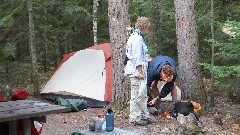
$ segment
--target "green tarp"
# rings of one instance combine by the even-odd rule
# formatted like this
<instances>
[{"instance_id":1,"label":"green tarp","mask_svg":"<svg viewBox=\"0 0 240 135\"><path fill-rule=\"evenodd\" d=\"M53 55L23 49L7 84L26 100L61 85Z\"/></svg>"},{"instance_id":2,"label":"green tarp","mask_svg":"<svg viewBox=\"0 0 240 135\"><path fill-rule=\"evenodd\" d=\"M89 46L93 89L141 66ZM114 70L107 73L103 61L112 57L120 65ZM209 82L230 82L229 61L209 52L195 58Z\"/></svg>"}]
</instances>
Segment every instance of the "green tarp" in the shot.
<instances>
[{"instance_id":1,"label":"green tarp","mask_svg":"<svg viewBox=\"0 0 240 135\"><path fill-rule=\"evenodd\" d=\"M79 132L74 132L70 135L85 135Z\"/></svg>"},{"instance_id":2,"label":"green tarp","mask_svg":"<svg viewBox=\"0 0 240 135\"><path fill-rule=\"evenodd\" d=\"M62 106L71 107L71 111L76 112L83 110L88 108L88 106L87 102L81 99L65 99L58 97L56 100L55 104Z\"/></svg>"}]
</instances>

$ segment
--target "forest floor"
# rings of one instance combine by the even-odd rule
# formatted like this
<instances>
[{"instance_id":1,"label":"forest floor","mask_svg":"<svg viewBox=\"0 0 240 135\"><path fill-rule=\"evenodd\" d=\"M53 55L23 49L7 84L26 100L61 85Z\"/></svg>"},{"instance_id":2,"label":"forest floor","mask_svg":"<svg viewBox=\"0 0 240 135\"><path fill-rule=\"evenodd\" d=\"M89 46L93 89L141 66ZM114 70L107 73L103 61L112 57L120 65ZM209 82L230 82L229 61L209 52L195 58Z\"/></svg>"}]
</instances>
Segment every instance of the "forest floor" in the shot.
<instances>
[{"instance_id":1,"label":"forest floor","mask_svg":"<svg viewBox=\"0 0 240 135\"><path fill-rule=\"evenodd\" d=\"M199 118L202 123L202 127L200 123L199 123L203 130L202 130L201 134L210 135L235 135L240 134L240 105L234 104L226 98L222 97L216 97L216 105L215 109L209 109L210 111L203 113ZM43 125L42 135L69 135L74 132L83 130L88 128L88 122L90 117L96 117L100 113L104 113L106 108L90 108L85 111L77 112L73 112L57 114L47 115L47 122ZM134 126L128 122L128 117L123 113L115 114L115 127L123 129L130 131L140 132L144 135L171 135L176 134L176 130L178 126L177 119L164 119L159 116L151 116L151 119L155 122L144 126Z\"/></svg>"},{"instance_id":2,"label":"forest floor","mask_svg":"<svg viewBox=\"0 0 240 135\"><path fill-rule=\"evenodd\" d=\"M202 110L202 114L199 118L202 123L203 134L222 135L235 135L240 134L240 104L235 104L228 99L226 94L221 93L217 93L215 100L215 107L208 108ZM88 128L88 122L91 117L96 117L100 113L104 113L107 108L90 108L85 111L77 112L72 112L56 114L47 115L47 122L43 126L42 135L69 135L74 132L83 130ZM175 134L178 124L176 119L164 119L159 116L152 116L151 114L151 119L155 121L154 123L143 126L134 126L128 122L128 117L125 113L121 112L115 114L115 127L131 131L135 131L140 132L147 135L171 135ZM10 85L11 89L15 90L19 89L23 90L27 90L31 96L32 90L31 80L26 75L26 73L21 73L22 70L18 70L9 72L9 74L5 74L3 69L0 68L0 85L2 90L6 85ZM42 74L39 79L42 86L48 79L52 72L51 71L47 74ZM29 99L39 100L45 102L50 102L43 99L36 99L29 95ZM15 77L9 77L13 75Z\"/></svg>"}]
</instances>

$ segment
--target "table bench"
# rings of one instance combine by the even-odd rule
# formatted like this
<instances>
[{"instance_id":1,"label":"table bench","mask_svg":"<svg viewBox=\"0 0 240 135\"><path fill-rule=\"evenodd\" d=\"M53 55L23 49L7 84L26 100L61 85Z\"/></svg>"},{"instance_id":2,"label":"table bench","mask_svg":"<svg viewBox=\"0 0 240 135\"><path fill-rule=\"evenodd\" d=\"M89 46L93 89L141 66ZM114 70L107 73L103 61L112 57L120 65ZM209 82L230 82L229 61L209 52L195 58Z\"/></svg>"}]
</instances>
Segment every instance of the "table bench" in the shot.
<instances>
[{"instance_id":1,"label":"table bench","mask_svg":"<svg viewBox=\"0 0 240 135\"><path fill-rule=\"evenodd\" d=\"M55 105L49 103L45 103L40 101L26 100L18 100L16 101L0 102L0 122L9 122L9 135L16 135L17 124L16 121L21 119L23 123L23 134L26 135L31 135L31 120L35 120L42 117L43 118L45 117L43 116L50 114L66 112L71 111L71 108Z\"/></svg>"}]
</instances>

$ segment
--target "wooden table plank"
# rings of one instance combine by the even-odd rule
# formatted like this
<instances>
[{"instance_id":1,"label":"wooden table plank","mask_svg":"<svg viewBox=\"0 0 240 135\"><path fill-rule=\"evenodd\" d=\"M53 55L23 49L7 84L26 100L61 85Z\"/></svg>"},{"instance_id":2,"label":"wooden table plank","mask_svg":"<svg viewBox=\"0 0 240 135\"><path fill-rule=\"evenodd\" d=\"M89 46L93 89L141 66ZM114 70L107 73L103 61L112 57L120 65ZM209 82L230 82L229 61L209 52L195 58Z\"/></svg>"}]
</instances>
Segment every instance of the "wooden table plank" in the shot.
<instances>
[{"instance_id":1,"label":"wooden table plank","mask_svg":"<svg viewBox=\"0 0 240 135\"><path fill-rule=\"evenodd\" d=\"M53 105L49 103L39 102L41 101L23 100L20 100L16 101L12 101L4 102L0 102L0 122L9 121L10 126L9 127L9 131L10 135L16 135L16 120L21 119L22 119L23 125L23 131L24 135L31 135L31 119L35 117L39 117L44 116L49 114L65 112L71 111L71 108L57 105Z\"/></svg>"},{"instance_id":2,"label":"wooden table plank","mask_svg":"<svg viewBox=\"0 0 240 135\"><path fill-rule=\"evenodd\" d=\"M31 117L35 117L42 116L55 113L67 112L71 110L71 108L57 105L53 105L48 103L44 103L39 101L25 100L19 100L17 101L1 102L0 105L0 122L6 121L10 121L19 119L23 119Z\"/></svg>"}]
</instances>

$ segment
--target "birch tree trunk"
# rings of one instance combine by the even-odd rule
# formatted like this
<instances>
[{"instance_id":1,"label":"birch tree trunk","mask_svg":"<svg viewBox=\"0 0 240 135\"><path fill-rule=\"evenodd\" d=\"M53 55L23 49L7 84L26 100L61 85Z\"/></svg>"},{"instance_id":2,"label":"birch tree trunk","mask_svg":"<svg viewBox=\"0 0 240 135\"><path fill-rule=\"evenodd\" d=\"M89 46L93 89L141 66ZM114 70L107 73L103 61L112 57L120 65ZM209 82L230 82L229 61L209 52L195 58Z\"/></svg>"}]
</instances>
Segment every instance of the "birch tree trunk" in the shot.
<instances>
[{"instance_id":1,"label":"birch tree trunk","mask_svg":"<svg viewBox=\"0 0 240 135\"><path fill-rule=\"evenodd\" d=\"M192 101L190 100L196 101L198 97L203 97L201 92L202 88L202 84L200 72L200 66L198 65L199 59L198 47L198 43L197 39L198 37L196 29L196 21L194 5L194 0L175 0L176 16L176 26L177 42L178 56L179 70L180 88L182 91L182 99L185 100Z\"/></svg>"},{"instance_id":2,"label":"birch tree trunk","mask_svg":"<svg viewBox=\"0 0 240 135\"><path fill-rule=\"evenodd\" d=\"M39 96L39 89L38 72L38 67L36 54L35 41L34 25L33 18L33 13L32 4L32 0L28 0L28 5L29 21L29 40L30 52L31 58L32 74L32 79L34 90L34 94L35 96Z\"/></svg>"},{"instance_id":3,"label":"birch tree trunk","mask_svg":"<svg viewBox=\"0 0 240 135\"><path fill-rule=\"evenodd\" d=\"M126 27L129 26L130 22L128 12L128 0L120 0L122 1L116 0L109 0L108 10L109 22L109 28L111 47L111 51L112 57L111 55L112 60L113 70L113 88L112 93L113 91L112 100L112 104L115 109L116 107L116 110L120 110L125 109L130 98L130 86L129 81L125 76L124 78L123 69L124 69L123 60L125 57L125 47L127 39L127 31Z\"/></svg>"},{"instance_id":4,"label":"birch tree trunk","mask_svg":"<svg viewBox=\"0 0 240 135\"><path fill-rule=\"evenodd\" d=\"M98 0L93 0L93 29L94 41L94 45L97 45L98 44L97 31L97 16L98 4Z\"/></svg>"}]
</instances>

